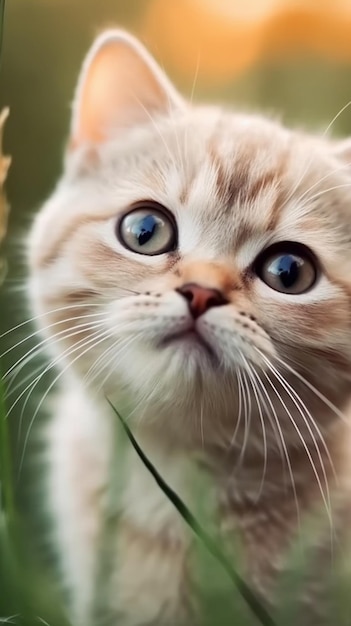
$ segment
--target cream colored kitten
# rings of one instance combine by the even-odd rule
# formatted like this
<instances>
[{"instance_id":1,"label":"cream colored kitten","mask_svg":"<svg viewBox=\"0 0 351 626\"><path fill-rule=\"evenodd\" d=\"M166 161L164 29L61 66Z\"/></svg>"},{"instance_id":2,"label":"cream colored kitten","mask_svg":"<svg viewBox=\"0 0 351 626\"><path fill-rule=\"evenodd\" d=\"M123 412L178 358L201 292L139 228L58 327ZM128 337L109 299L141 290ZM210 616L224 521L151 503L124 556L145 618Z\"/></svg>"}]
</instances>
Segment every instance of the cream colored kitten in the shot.
<instances>
[{"instance_id":1,"label":"cream colored kitten","mask_svg":"<svg viewBox=\"0 0 351 626\"><path fill-rule=\"evenodd\" d=\"M274 586L285 566L285 555L299 533L299 523L313 510L328 510L329 519L320 544L324 570L330 568L330 527L336 535L342 520L349 522L346 502L350 502L351 294L351 197L350 146L290 130L264 117L234 113L218 107L200 107L185 103L145 49L130 34L108 30L97 39L84 62L75 96L69 144L61 181L36 218L29 244L31 301L61 374L50 434L50 467L48 491L65 581L71 590L74 624L96 625L93 610L99 540L108 484L116 418L106 401L106 395L118 407L128 405L128 421L140 445L165 479L192 507L191 470L200 457L214 483L221 528L229 541L239 535L243 547L245 580L268 602L274 601ZM113 568L105 609L112 625L196 623L192 611L196 594L190 573L191 533L131 448L121 466L124 482L119 523L110 546ZM318 593L324 594L318 565L305 594L316 615L323 612Z\"/></svg>"}]
</instances>

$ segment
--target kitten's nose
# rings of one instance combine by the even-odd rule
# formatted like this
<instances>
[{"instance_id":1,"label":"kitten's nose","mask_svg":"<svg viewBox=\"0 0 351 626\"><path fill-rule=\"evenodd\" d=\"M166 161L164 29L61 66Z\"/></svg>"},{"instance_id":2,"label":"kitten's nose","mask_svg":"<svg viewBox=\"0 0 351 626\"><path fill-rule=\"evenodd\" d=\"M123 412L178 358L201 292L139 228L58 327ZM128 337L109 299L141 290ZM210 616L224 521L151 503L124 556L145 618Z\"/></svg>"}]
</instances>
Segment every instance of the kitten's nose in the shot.
<instances>
[{"instance_id":1,"label":"kitten's nose","mask_svg":"<svg viewBox=\"0 0 351 626\"><path fill-rule=\"evenodd\" d=\"M179 293L187 300L189 309L192 316L195 320L209 309L215 307L227 304L228 301L219 290L202 286L196 283L188 283L175 290Z\"/></svg>"}]
</instances>

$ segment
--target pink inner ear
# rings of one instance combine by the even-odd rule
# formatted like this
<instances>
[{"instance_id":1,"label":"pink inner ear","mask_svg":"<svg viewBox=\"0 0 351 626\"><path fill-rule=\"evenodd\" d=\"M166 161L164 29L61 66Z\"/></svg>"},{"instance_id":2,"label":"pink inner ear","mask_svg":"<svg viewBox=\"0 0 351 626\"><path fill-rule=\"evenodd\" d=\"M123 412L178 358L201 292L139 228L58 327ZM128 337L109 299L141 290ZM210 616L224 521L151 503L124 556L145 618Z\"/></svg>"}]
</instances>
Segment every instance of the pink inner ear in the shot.
<instances>
[{"instance_id":1,"label":"pink inner ear","mask_svg":"<svg viewBox=\"0 0 351 626\"><path fill-rule=\"evenodd\" d=\"M97 143L104 141L110 133L122 128L149 121L155 112L167 112L170 107L171 95L167 88L167 80L158 69L154 70L148 59L146 51L126 38L116 37L103 41L86 68L84 68L75 108L75 121L70 145L72 148L86 142Z\"/></svg>"}]
</instances>

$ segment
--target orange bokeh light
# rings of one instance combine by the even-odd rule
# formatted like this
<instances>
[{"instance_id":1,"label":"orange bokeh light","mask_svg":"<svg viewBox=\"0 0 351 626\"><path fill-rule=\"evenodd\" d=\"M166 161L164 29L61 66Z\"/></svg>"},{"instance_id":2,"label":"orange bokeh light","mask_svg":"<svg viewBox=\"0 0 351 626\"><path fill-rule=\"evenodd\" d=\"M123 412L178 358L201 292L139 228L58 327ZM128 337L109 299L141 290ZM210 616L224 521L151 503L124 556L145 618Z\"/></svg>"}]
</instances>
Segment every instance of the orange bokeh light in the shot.
<instances>
[{"instance_id":1,"label":"orange bokeh light","mask_svg":"<svg viewBox=\"0 0 351 626\"><path fill-rule=\"evenodd\" d=\"M347 0L316 0L295 1L283 0L249 0L246 11L241 0L180 0L151 0L142 28L144 39L158 57L164 60L186 79L192 80L198 65L201 80L205 82L223 82L263 59L280 57L284 55L299 54L307 51L340 61L351 61L351 2Z\"/></svg>"}]
</instances>

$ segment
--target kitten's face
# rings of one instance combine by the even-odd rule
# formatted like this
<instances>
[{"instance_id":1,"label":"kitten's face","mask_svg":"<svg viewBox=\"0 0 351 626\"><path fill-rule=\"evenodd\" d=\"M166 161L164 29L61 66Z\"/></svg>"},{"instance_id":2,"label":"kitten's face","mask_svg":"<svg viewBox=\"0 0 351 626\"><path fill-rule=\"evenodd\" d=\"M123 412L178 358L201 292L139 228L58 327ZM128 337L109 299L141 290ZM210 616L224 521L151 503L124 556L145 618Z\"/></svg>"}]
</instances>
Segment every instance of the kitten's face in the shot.
<instances>
[{"instance_id":1,"label":"kitten's face","mask_svg":"<svg viewBox=\"0 0 351 626\"><path fill-rule=\"evenodd\" d=\"M114 108L120 111L122 130L115 121L108 140L101 138L84 100L90 73L99 72L99 54L106 54L106 43L96 50L81 82L82 102L78 102L72 148L61 183L39 214L31 236L32 298L44 326L53 325L48 332L63 367L77 369L88 383L111 394L125 387L140 413L169 415L171 432L184 430L174 418L188 419L187 431L198 437L221 430L229 442L240 414L250 415L262 437L262 420L276 427L276 417L294 432L288 413L293 410L300 428L305 428L302 413L310 410L320 424L331 418L330 401L342 410L349 394L351 365L351 186L351 177L346 163L325 140L299 135L263 118L228 113L218 109L188 107L179 102L167 83L161 85L172 105L170 113L154 106L144 119L129 121L129 110L119 93ZM145 52L134 49L141 64L146 62ZM149 83L143 111L151 99ZM320 392L327 396L327 404L319 399Z\"/></svg>"}]
</instances>

